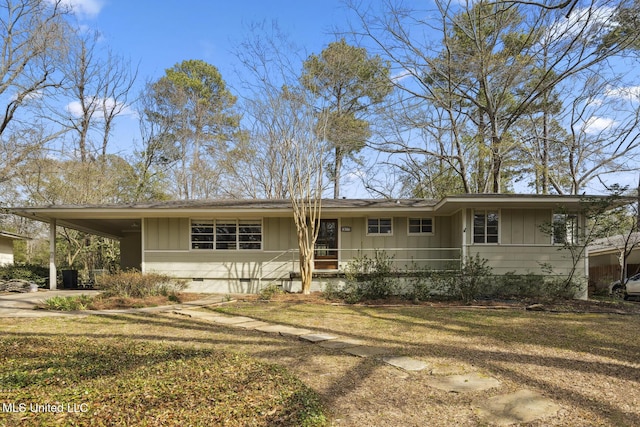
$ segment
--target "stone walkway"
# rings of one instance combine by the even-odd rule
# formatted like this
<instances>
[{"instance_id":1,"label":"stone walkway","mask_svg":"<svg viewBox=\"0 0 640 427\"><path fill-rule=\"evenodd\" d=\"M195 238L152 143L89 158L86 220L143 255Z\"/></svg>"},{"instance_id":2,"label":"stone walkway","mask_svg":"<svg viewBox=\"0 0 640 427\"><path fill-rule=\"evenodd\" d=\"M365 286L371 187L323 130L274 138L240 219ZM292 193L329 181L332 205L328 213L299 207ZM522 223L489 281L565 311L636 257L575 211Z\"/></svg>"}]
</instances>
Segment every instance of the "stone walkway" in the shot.
<instances>
[{"instance_id":1,"label":"stone walkway","mask_svg":"<svg viewBox=\"0 0 640 427\"><path fill-rule=\"evenodd\" d=\"M43 299L58 295L86 294L96 291L49 291L34 293L0 295L0 318L15 317L81 316L135 312L168 312L214 323L223 326L245 329L291 337L297 337L301 340L324 348L338 350L357 357L373 358L403 371L408 375L414 372L428 370L429 374L427 384L431 387L450 392L461 393L501 388L501 383L496 379L478 372L469 372L465 369L457 369L449 367L431 366L423 361L403 355L392 355L386 348L369 345L354 339L331 335L303 328L299 328L266 322L243 316L230 316L219 313L199 311L196 308L214 305L224 300L224 296L214 295L206 299L170 306L141 309L93 311L89 313L85 312L56 312L33 309ZM561 408L558 404L534 391L524 389L511 393L507 393L474 403L474 411L483 423L493 425L504 426L516 423L525 423L543 419L555 415Z\"/></svg>"},{"instance_id":2,"label":"stone walkway","mask_svg":"<svg viewBox=\"0 0 640 427\"><path fill-rule=\"evenodd\" d=\"M269 323L242 316L230 316L219 313L211 313L185 308L171 309L172 313L211 322L216 324L299 338L300 340L331 349L336 349L357 357L374 358L409 373L429 369L429 365L421 360L401 355L390 355L386 348L367 345L355 340L318 332L307 329ZM561 409L558 404L533 391L523 389L512 393L502 394L474 404L474 410L482 422L492 425L505 426L517 423L531 422L555 415ZM427 383L431 387L450 392L461 393L501 388L501 383L497 379L475 372L456 374L439 371L437 366L430 370L430 376Z\"/></svg>"}]
</instances>

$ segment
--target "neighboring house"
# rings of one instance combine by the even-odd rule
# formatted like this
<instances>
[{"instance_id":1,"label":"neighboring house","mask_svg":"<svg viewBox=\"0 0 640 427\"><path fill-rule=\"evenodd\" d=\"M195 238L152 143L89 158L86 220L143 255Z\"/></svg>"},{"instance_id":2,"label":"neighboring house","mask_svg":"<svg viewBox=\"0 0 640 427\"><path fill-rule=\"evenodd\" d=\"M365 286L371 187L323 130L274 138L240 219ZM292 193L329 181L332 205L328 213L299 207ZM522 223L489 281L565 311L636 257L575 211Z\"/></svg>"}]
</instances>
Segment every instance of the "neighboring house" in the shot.
<instances>
[{"instance_id":1,"label":"neighboring house","mask_svg":"<svg viewBox=\"0 0 640 427\"><path fill-rule=\"evenodd\" d=\"M623 254L625 250L629 252L626 262L627 273L626 276L629 277L640 271L640 233L637 232L626 235L618 235L595 240L588 246L589 270L589 285L593 290L608 289L609 284L620 279L620 276Z\"/></svg>"},{"instance_id":2,"label":"neighboring house","mask_svg":"<svg viewBox=\"0 0 640 427\"><path fill-rule=\"evenodd\" d=\"M434 269L459 268L462 259L477 255L487 259L494 273L543 273L542 265L552 265L555 274L567 274L574 264L568 251L562 249L564 240L578 240L578 231L585 221L581 212L581 197L573 196L475 194L446 197L441 200L408 199L392 200L324 200L315 257L316 278L314 289L342 270L352 258L384 250L400 268L430 267ZM55 226L63 226L120 240L121 246L121 263L123 268L136 268L144 272L159 272L188 280L191 290L229 293L258 291L262 287L274 282L292 290L300 289L295 275L299 270L296 235L290 202L285 200L220 200L165 202L124 205L27 207L10 209L13 214L50 223L50 236L55 236ZM577 275L586 276L587 268L586 259L578 262ZM55 265L52 261L52 283L55 287ZM586 298L586 288L580 296Z\"/></svg>"},{"instance_id":3,"label":"neighboring house","mask_svg":"<svg viewBox=\"0 0 640 427\"><path fill-rule=\"evenodd\" d=\"M14 263L14 242L17 240L25 240L29 238L23 236L5 231L0 231L0 265L6 265Z\"/></svg>"}]
</instances>

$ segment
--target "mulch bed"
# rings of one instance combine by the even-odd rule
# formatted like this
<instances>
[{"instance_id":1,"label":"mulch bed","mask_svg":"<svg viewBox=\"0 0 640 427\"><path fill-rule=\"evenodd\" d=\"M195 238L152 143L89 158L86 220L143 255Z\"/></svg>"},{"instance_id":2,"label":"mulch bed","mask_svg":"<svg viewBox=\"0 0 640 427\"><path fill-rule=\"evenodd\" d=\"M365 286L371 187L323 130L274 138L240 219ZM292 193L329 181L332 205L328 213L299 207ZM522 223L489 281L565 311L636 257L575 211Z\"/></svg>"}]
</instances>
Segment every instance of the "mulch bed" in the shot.
<instances>
[{"instance_id":1,"label":"mulch bed","mask_svg":"<svg viewBox=\"0 0 640 427\"><path fill-rule=\"evenodd\" d=\"M399 298L390 298L391 299L366 301L354 305L387 307L402 306L425 306L441 308L470 309L499 309L530 310L563 313L601 313L624 314L640 314L640 302L608 300L568 300L544 301L529 299L498 300L486 299L474 301L470 304L465 304L460 301L452 300L437 300L414 302ZM322 292L312 292L311 294L305 295L298 293L286 293L274 295L271 299L264 301L313 304L345 304L341 301L324 299ZM246 301L261 301L257 295L246 295L239 299Z\"/></svg>"}]
</instances>

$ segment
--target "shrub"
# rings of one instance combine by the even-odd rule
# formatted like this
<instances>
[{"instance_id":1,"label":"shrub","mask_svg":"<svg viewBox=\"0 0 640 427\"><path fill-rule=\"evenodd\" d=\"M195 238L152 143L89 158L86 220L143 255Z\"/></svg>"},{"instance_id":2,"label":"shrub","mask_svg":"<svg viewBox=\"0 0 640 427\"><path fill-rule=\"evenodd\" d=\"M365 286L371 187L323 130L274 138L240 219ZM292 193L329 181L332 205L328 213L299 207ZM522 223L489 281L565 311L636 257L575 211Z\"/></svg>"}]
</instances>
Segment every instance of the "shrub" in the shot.
<instances>
[{"instance_id":1,"label":"shrub","mask_svg":"<svg viewBox=\"0 0 640 427\"><path fill-rule=\"evenodd\" d=\"M473 257L467 257L463 263L459 271L441 271L432 273L433 286L439 295L459 298L465 303L469 303L481 296L486 296L491 294L491 268L488 264L488 260L481 258L477 254Z\"/></svg>"},{"instance_id":2,"label":"shrub","mask_svg":"<svg viewBox=\"0 0 640 427\"><path fill-rule=\"evenodd\" d=\"M9 264L0 266L0 280L4 280L19 279L35 283L40 287L46 286L49 276L49 269L41 266L28 264L21 265L19 264Z\"/></svg>"},{"instance_id":3,"label":"shrub","mask_svg":"<svg viewBox=\"0 0 640 427\"><path fill-rule=\"evenodd\" d=\"M264 301L270 300L276 295L278 295L284 293L283 289L275 283L271 283L265 287L260 290L258 296L260 300L266 300Z\"/></svg>"},{"instance_id":4,"label":"shrub","mask_svg":"<svg viewBox=\"0 0 640 427\"><path fill-rule=\"evenodd\" d=\"M50 298L46 299L43 303L43 308L50 310L65 311L70 311L85 310L92 301L92 297L88 295L78 295L76 296L57 296Z\"/></svg>"},{"instance_id":5,"label":"shrub","mask_svg":"<svg viewBox=\"0 0 640 427\"><path fill-rule=\"evenodd\" d=\"M413 263L408 269L406 277L406 283L403 296L409 300L418 301L427 301L439 294L434 283L434 278L442 273L428 268L420 267Z\"/></svg>"},{"instance_id":6,"label":"shrub","mask_svg":"<svg viewBox=\"0 0 640 427\"><path fill-rule=\"evenodd\" d=\"M385 251L375 251L374 255L371 259L366 255L355 258L348 263L345 269L346 284L341 289L333 287L328 291L335 297L339 297L349 303L355 303L364 300L371 300L387 298L397 293L399 289L396 270L393 266L393 258L388 256Z\"/></svg>"},{"instance_id":7,"label":"shrub","mask_svg":"<svg viewBox=\"0 0 640 427\"><path fill-rule=\"evenodd\" d=\"M171 296L185 289L187 285L185 281L179 281L165 275L154 273L147 273L143 274L136 271L126 271L108 275L100 276L96 278L96 288L103 291L102 295L106 297L141 298L152 296Z\"/></svg>"}]
</instances>

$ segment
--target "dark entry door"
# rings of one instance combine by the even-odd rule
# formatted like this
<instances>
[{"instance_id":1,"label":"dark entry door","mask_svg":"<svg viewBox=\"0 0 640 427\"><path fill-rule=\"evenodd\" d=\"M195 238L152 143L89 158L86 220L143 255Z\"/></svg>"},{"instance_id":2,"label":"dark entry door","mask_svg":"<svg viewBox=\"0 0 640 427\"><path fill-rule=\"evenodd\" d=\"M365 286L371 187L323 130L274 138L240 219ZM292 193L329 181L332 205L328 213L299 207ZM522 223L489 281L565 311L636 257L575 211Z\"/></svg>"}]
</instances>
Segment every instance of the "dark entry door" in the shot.
<instances>
[{"instance_id":1,"label":"dark entry door","mask_svg":"<svg viewBox=\"0 0 640 427\"><path fill-rule=\"evenodd\" d=\"M314 257L315 259L315 269L320 270L334 270L338 269L338 219L321 219L319 222L319 228L318 237L316 241Z\"/></svg>"}]
</instances>

